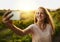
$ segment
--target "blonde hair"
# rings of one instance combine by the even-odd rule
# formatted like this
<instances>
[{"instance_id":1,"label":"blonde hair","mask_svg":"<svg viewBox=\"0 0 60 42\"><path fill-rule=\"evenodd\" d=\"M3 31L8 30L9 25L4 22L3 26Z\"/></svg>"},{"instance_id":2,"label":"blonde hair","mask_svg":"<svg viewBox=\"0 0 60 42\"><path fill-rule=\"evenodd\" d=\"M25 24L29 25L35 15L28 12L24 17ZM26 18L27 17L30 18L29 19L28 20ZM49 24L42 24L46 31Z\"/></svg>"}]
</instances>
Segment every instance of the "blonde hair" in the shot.
<instances>
[{"instance_id":1,"label":"blonde hair","mask_svg":"<svg viewBox=\"0 0 60 42\"><path fill-rule=\"evenodd\" d=\"M43 9L44 13L45 13L46 17L44 20L44 23L47 24L47 23L51 25L54 32L55 30L55 28L53 20L50 14L47 9L46 9L42 7L37 8L39 9ZM37 19L35 14L34 21L34 23L37 23Z\"/></svg>"}]
</instances>

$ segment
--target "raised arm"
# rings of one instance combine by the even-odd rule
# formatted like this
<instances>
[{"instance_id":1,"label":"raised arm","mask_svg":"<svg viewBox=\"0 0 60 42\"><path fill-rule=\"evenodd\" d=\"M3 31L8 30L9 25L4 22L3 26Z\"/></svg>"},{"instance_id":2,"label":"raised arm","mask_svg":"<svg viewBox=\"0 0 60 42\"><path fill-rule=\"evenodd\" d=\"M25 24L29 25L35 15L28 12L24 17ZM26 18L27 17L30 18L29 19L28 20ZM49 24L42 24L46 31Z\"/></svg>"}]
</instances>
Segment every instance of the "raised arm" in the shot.
<instances>
[{"instance_id":1,"label":"raised arm","mask_svg":"<svg viewBox=\"0 0 60 42\"><path fill-rule=\"evenodd\" d=\"M17 34L21 36L31 33L32 33L31 27L33 26L29 26L23 30L17 27L13 24L6 24L9 28L10 29L16 33Z\"/></svg>"},{"instance_id":2,"label":"raised arm","mask_svg":"<svg viewBox=\"0 0 60 42\"><path fill-rule=\"evenodd\" d=\"M9 10L3 15L2 20L5 25L9 27L9 29L10 29L16 33L16 34L20 35L24 35L30 33L31 33L32 30L30 28L32 27L29 27L23 30L15 26L10 19L13 15L9 16L8 16L10 12L11 14L11 11Z\"/></svg>"}]
</instances>

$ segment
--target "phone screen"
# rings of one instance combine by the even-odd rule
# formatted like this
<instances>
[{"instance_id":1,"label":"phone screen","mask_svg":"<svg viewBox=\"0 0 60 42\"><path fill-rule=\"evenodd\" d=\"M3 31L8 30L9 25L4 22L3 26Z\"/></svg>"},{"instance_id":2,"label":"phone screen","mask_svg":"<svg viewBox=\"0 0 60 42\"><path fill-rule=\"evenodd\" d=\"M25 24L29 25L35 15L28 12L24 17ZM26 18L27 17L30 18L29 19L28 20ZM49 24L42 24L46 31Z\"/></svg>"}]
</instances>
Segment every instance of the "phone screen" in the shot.
<instances>
[{"instance_id":1,"label":"phone screen","mask_svg":"<svg viewBox=\"0 0 60 42\"><path fill-rule=\"evenodd\" d=\"M9 19L12 20L20 20L20 15L21 15L20 11L13 11L9 14L12 15L13 13L13 16Z\"/></svg>"}]
</instances>

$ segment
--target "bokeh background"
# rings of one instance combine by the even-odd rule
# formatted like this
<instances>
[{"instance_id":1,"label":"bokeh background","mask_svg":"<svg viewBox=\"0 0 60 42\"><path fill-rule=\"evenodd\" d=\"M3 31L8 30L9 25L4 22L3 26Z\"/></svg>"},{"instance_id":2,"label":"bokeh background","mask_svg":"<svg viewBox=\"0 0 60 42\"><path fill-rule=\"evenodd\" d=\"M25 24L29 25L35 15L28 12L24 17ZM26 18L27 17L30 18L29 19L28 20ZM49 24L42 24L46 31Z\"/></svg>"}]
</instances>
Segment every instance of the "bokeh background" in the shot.
<instances>
[{"instance_id":1,"label":"bokeh background","mask_svg":"<svg viewBox=\"0 0 60 42\"><path fill-rule=\"evenodd\" d=\"M0 10L0 42L32 42L32 39L30 34L24 36L20 36L14 33L12 30L8 29L8 27L2 22L2 18L3 14L8 10L3 9L5 10ZM20 20L13 20L13 24L17 25L15 26L22 28L20 29L24 29L31 24L34 23L34 19L35 9L34 11L30 11L26 12L27 11L15 10L18 11L22 12L20 19L21 18ZM55 10L52 10L48 9L48 10L50 13L53 19L55 26L55 33L53 37L52 36L53 40L52 38L53 42L60 42L60 8L59 8Z\"/></svg>"},{"instance_id":2,"label":"bokeh background","mask_svg":"<svg viewBox=\"0 0 60 42\"><path fill-rule=\"evenodd\" d=\"M13 20L13 24L17 25L15 26L22 28L20 29L24 29L31 24L35 23L34 22L34 15L36 11L37 8L41 6L45 7L46 8L47 8L50 13L51 17L52 16L55 26L55 32L53 36L52 37L52 41L55 42L60 42L60 0L0 0L0 42L32 42L32 39L30 34L24 36L20 36L14 33L12 30L8 29L8 28L2 21L2 17L7 10L9 9L21 12L20 16L20 20Z\"/></svg>"}]
</instances>

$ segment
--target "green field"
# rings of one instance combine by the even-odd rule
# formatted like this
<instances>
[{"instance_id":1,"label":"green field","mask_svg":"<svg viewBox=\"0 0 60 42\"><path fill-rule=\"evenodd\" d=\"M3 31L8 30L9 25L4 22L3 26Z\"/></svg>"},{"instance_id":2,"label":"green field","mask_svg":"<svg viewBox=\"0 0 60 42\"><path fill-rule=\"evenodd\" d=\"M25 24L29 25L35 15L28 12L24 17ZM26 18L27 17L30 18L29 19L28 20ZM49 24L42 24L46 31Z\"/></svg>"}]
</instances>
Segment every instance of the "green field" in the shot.
<instances>
[{"instance_id":1,"label":"green field","mask_svg":"<svg viewBox=\"0 0 60 42\"><path fill-rule=\"evenodd\" d=\"M7 11L5 10L0 10L0 42L32 42L32 39L30 34L24 36L20 36L16 34L12 31L9 29L8 30L8 26L7 28L4 23L2 21L2 15ZM23 13L21 17L21 20L14 20L13 22L16 26L21 28L22 29L26 28L28 26L33 23L34 23L34 13L36 12L32 11L26 12L22 11ZM55 24L55 33L53 37L52 38L53 42L60 42L60 8L55 10L50 11L50 8L49 11L50 12Z\"/></svg>"}]
</instances>

